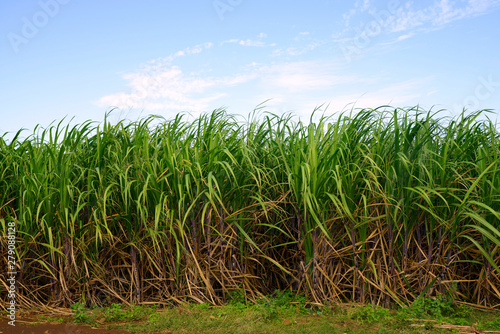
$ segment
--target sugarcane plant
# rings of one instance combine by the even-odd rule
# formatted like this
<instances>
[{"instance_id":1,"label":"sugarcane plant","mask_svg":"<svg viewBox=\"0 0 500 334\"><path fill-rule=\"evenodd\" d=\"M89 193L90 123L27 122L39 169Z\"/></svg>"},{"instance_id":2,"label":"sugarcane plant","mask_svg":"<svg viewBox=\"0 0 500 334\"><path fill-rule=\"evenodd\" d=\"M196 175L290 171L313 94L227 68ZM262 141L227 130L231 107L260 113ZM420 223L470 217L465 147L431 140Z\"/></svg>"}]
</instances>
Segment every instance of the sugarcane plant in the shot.
<instances>
[{"instance_id":1,"label":"sugarcane plant","mask_svg":"<svg viewBox=\"0 0 500 334\"><path fill-rule=\"evenodd\" d=\"M340 114L321 115L318 108L306 123L289 114L279 115L265 112L261 106L244 119L220 109L188 121L182 113L170 120L157 116L112 123L107 113L102 123L89 121L75 125L66 120L36 129L25 138L23 130L0 137L0 222L4 233L0 243L2 264L6 266L8 222L17 222L16 242L19 297L21 304L67 306L79 301L93 306L114 303L176 303L187 300L217 304L226 302L232 290L240 290L249 302L280 289L305 294L315 303L351 301L384 305L407 305L420 296L447 294L458 300L484 305L500 305L500 134L496 123L488 118L489 111L464 112L453 118L441 116L443 111L425 111L418 107L402 109L385 106L374 109L351 110ZM1 290L0 301L7 304L6 291ZM2 289L7 286L4 276L0 276Z\"/></svg>"}]
</instances>

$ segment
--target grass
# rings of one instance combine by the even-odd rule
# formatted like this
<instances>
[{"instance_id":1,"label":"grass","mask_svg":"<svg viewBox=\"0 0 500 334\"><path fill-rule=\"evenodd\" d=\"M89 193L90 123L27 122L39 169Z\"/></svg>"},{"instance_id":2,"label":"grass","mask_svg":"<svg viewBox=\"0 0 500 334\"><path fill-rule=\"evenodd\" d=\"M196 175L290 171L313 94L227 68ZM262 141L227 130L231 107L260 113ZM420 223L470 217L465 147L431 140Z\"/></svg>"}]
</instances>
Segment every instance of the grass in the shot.
<instances>
[{"instance_id":1,"label":"grass","mask_svg":"<svg viewBox=\"0 0 500 334\"><path fill-rule=\"evenodd\" d=\"M69 306L79 302L85 307L118 304L129 306L142 303L175 304L190 302L221 305L231 300L233 291L241 290L243 301L257 303L265 295L288 290L304 295L308 302L318 305L349 302L405 307L417 300L445 295L456 301L492 306L500 305L500 149L498 125L487 118L488 111L464 113L454 118L444 118L439 112L389 107L359 110L306 123L295 121L291 115L275 115L258 111L242 121L220 109L188 122L180 114L169 121L153 116L131 122L86 122L72 126L60 123L40 128L24 139L20 130L11 141L0 136L0 224L6 236L8 223L15 220L19 302L24 308L38 305ZM0 239L2 265L6 266L7 238ZM3 289L0 302L6 304ZM3 275L0 286L7 286Z\"/></svg>"},{"instance_id":2,"label":"grass","mask_svg":"<svg viewBox=\"0 0 500 334\"><path fill-rule=\"evenodd\" d=\"M436 333L471 332L471 328L493 331L500 331L500 316L498 312L476 310L464 305L451 305L443 299L427 299L423 302L416 302L408 308L387 309L377 306L369 305L363 306L359 305L335 304L319 307L308 304L305 300L287 292L264 298L257 303L249 304L234 300L222 306L213 306L206 304L185 304L181 306L160 309L138 306L128 309L120 307L121 316L117 318L105 318L106 314L115 312L118 306L83 311L94 326L112 329L124 329L139 333L308 333ZM440 313L428 312L437 308L447 308L446 317ZM73 320L80 323L79 316L75 314ZM424 304L434 304L430 308ZM140 318L135 317L136 314L141 314Z\"/></svg>"},{"instance_id":3,"label":"grass","mask_svg":"<svg viewBox=\"0 0 500 334\"><path fill-rule=\"evenodd\" d=\"M108 322L131 322L145 320L156 311L154 307L147 307L137 306L129 308L128 309L119 304L113 304L109 307L105 308L94 307L88 310L82 303L76 303L71 306L71 308L74 312L73 319L74 323L96 325Z\"/></svg>"}]
</instances>

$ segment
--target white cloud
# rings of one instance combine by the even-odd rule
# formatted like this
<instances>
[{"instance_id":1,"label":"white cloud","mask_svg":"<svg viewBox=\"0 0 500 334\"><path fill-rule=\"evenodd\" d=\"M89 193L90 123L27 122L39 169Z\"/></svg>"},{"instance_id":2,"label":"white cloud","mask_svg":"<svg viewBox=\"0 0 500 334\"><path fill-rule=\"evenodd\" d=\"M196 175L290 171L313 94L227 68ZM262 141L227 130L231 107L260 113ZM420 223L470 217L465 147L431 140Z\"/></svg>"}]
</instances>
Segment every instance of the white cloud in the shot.
<instances>
[{"instance_id":1,"label":"white cloud","mask_svg":"<svg viewBox=\"0 0 500 334\"><path fill-rule=\"evenodd\" d=\"M170 63L177 58L200 53L205 50L213 47L213 42L207 42L205 43L199 44L192 47L188 47L182 50L177 51L170 55L166 57L156 59L147 63L142 66L147 67L161 65L161 64Z\"/></svg>"},{"instance_id":2,"label":"white cloud","mask_svg":"<svg viewBox=\"0 0 500 334\"><path fill-rule=\"evenodd\" d=\"M409 38L413 36L415 34L411 33L407 33L409 34L400 35L397 39L397 41L401 41Z\"/></svg>"},{"instance_id":3,"label":"white cloud","mask_svg":"<svg viewBox=\"0 0 500 334\"><path fill-rule=\"evenodd\" d=\"M388 22L392 32L405 31L421 26L428 28L432 28L441 27L451 22L484 14L488 11L500 5L500 0L480 0L458 1L440 0L433 3L432 5L422 9L416 9L401 7L397 11Z\"/></svg>"},{"instance_id":4,"label":"white cloud","mask_svg":"<svg viewBox=\"0 0 500 334\"><path fill-rule=\"evenodd\" d=\"M306 53L312 51L323 44L324 43L317 42L313 42L301 47L296 47L278 48L274 50L273 51L271 55L272 56L280 56L284 55L295 56L301 55Z\"/></svg>"},{"instance_id":5,"label":"white cloud","mask_svg":"<svg viewBox=\"0 0 500 334\"><path fill-rule=\"evenodd\" d=\"M227 97L228 88L237 86L254 81L253 96L264 94L269 98L289 100L303 92L314 95L328 93L335 87L342 85L366 83L373 83L368 79L350 75L338 75L339 68L330 63L313 61L292 62L268 65L254 63L243 65L231 75L217 76L208 76L198 73L187 73L178 66L174 66L168 61L171 57L155 59L141 66L139 70L122 75L129 88L124 91L102 97L96 103L101 107L118 107L122 109L144 109L149 111L168 110L178 112L185 111L196 112L205 111L217 101L223 97ZM184 54L194 54L193 49L183 49ZM312 102L308 100L303 102L309 106Z\"/></svg>"},{"instance_id":6,"label":"white cloud","mask_svg":"<svg viewBox=\"0 0 500 334\"><path fill-rule=\"evenodd\" d=\"M201 44L199 44L192 48L186 48L185 51L186 54L196 54L201 52L205 49L208 49L213 47L213 43L209 42Z\"/></svg>"},{"instance_id":7,"label":"white cloud","mask_svg":"<svg viewBox=\"0 0 500 334\"><path fill-rule=\"evenodd\" d=\"M360 9L360 11L365 11L369 9L370 7L370 0L361 0L363 1L358 0L355 4L355 7Z\"/></svg>"},{"instance_id":8,"label":"white cloud","mask_svg":"<svg viewBox=\"0 0 500 334\"><path fill-rule=\"evenodd\" d=\"M173 62L179 57L196 56L201 52L213 47L213 43L205 43L180 50L167 57L155 59L140 66L138 70L126 73L123 78L128 87L115 93L104 96L97 101L98 107L118 107L122 109L142 109L153 112L163 110L175 112L198 112L210 110L224 96L228 101L234 92L239 91L237 99L252 100L256 97L263 97L257 104L271 97L274 102L284 101L297 109L310 111L319 104L331 101L339 108L338 102L347 104L355 101L370 106L392 103L397 104L407 103L420 97L417 92L422 91L422 80L409 80L377 89L372 87L380 87L382 81L371 77L346 74L340 59L337 64L333 59L273 63L267 64L254 62L241 65L228 74L218 75L207 70L201 73L191 72ZM246 45L249 40L231 39L220 44L230 43L235 46ZM281 51L289 55L301 50L288 48ZM399 36L401 40L411 37L411 32ZM311 43L309 48L315 48L318 44ZM360 90L366 94L359 95ZM258 36L264 37L264 33Z\"/></svg>"},{"instance_id":9,"label":"white cloud","mask_svg":"<svg viewBox=\"0 0 500 334\"><path fill-rule=\"evenodd\" d=\"M244 46L263 47L267 46L266 45L266 43L262 41L257 40L245 39L247 40L237 39L231 39L221 42L221 45L226 44L238 44Z\"/></svg>"},{"instance_id":10,"label":"white cloud","mask_svg":"<svg viewBox=\"0 0 500 334\"><path fill-rule=\"evenodd\" d=\"M368 78L361 78L356 75L339 75L340 68L330 63L315 61L299 61L297 62L292 62L270 65L255 66L253 73L261 80L260 84L270 96L275 97L283 94L288 95L292 93L304 92L308 92L313 94L328 91L340 85L359 84L373 83L373 80Z\"/></svg>"},{"instance_id":11,"label":"white cloud","mask_svg":"<svg viewBox=\"0 0 500 334\"><path fill-rule=\"evenodd\" d=\"M363 34L370 35L375 26L376 31L393 33L395 32L404 33L395 41L400 41L409 37L417 31L430 31L441 28L452 22L485 14L500 5L500 0L459 0L455 1L445 0L439 0L433 1L431 5L419 8L416 6L422 6L422 2L405 2L394 6L387 4L386 6L378 7L368 1L357 0L353 8L343 15L345 30L341 33L332 36L335 42L346 43L350 43L357 37ZM355 17L359 17L358 21L354 21ZM353 31L356 36L352 37Z\"/></svg>"},{"instance_id":12,"label":"white cloud","mask_svg":"<svg viewBox=\"0 0 500 334\"><path fill-rule=\"evenodd\" d=\"M130 87L130 92L122 92L102 97L97 104L104 107L115 106L121 108L142 108L151 110L166 109L188 109L190 110L203 108L207 103L216 99L222 96L221 94L214 94L210 96L194 98L196 94L200 94L216 84L216 80L190 76L186 76L178 66L157 66L153 72L142 70L122 76Z\"/></svg>"},{"instance_id":13,"label":"white cloud","mask_svg":"<svg viewBox=\"0 0 500 334\"><path fill-rule=\"evenodd\" d=\"M323 89L335 83L337 78L332 75L319 65L311 61L309 62L295 62L263 66L257 69L263 85L271 91L278 89L283 89L287 91L299 91Z\"/></svg>"},{"instance_id":14,"label":"white cloud","mask_svg":"<svg viewBox=\"0 0 500 334\"><path fill-rule=\"evenodd\" d=\"M357 15L361 13L363 13L367 11L371 8L373 8L373 5L369 3L371 2L368 0L356 0L354 4L354 7L349 10L348 12L343 14L342 18L344 22L344 27L348 30L351 26L351 19Z\"/></svg>"},{"instance_id":15,"label":"white cloud","mask_svg":"<svg viewBox=\"0 0 500 334\"><path fill-rule=\"evenodd\" d=\"M242 46L262 47L266 47L266 43L262 41L257 40L245 39L247 40L235 39L231 39L221 42L221 45L226 44L238 44Z\"/></svg>"},{"instance_id":16,"label":"white cloud","mask_svg":"<svg viewBox=\"0 0 500 334\"><path fill-rule=\"evenodd\" d=\"M240 40L239 43L241 45L246 46L263 47L267 44L263 43L265 42L253 40L248 39L246 40Z\"/></svg>"},{"instance_id":17,"label":"white cloud","mask_svg":"<svg viewBox=\"0 0 500 334\"><path fill-rule=\"evenodd\" d=\"M155 59L141 66L139 70L122 75L130 89L126 92L121 92L101 97L96 104L101 107L112 107L153 110L168 109L176 111L200 111L208 107L211 102L225 96L225 92L221 94L220 89L234 86L253 79L253 75L236 74L229 77L209 77L194 73L185 74L180 67L171 65L172 60L178 57L197 54L212 46L211 42L179 51L168 57Z\"/></svg>"},{"instance_id":18,"label":"white cloud","mask_svg":"<svg viewBox=\"0 0 500 334\"><path fill-rule=\"evenodd\" d=\"M278 47L272 51L271 56L280 56L284 55L293 56L297 56L302 55L314 50L319 47L326 43L328 41L311 38L311 33L307 31L302 31L295 35L294 39L293 37L294 44L286 47Z\"/></svg>"},{"instance_id":19,"label":"white cloud","mask_svg":"<svg viewBox=\"0 0 500 334\"><path fill-rule=\"evenodd\" d=\"M246 39L232 39L226 40L220 43L221 45L226 44L238 44L243 46L260 47L264 47L269 45L264 42L260 40L263 39L267 37L267 34L263 33L261 33L257 36L258 40ZM268 46L272 46L275 44L271 44Z\"/></svg>"},{"instance_id":20,"label":"white cloud","mask_svg":"<svg viewBox=\"0 0 500 334\"><path fill-rule=\"evenodd\" d=\"M238 44L240 41L240 39L228 39L230 40L226 40L220 43L221 45L226 44L234 44L234 43Z\"/></svg>"},{"instance_id":21,"label":"white cloud","mask_svg":"<svg viewBox=\"0 0 500 334\"><path fill-rule=\"evenodd\" d=\"M311 32L305 31L301 32L300 32L294 37L294 41L299 42L299 41L303 41L309 39L310 33Z\"/></svg>"}]
</instances>

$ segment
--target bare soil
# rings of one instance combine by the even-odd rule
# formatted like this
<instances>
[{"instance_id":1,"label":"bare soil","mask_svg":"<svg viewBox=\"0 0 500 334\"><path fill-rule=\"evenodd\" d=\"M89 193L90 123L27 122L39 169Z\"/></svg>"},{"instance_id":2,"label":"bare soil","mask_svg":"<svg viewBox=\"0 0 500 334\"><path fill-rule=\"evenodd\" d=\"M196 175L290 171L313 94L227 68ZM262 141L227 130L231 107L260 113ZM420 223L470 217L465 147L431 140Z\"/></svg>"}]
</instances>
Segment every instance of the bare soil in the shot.
<instances>
[{"instance_id":1,"label":"bare soil","mask_svg":"<svg viewBox=\"0 0 500 334\"><path fill-rule=\"evenodd\" d=\"M110 330L92 327L87 325L64 324L56 323L50 323L34 324L27 321L16 321L16 325L12 326L7 323L6 319L1 319L0 324L0 334L130 334L130 332L119 330Z\"/></svg>"}]
</instances>

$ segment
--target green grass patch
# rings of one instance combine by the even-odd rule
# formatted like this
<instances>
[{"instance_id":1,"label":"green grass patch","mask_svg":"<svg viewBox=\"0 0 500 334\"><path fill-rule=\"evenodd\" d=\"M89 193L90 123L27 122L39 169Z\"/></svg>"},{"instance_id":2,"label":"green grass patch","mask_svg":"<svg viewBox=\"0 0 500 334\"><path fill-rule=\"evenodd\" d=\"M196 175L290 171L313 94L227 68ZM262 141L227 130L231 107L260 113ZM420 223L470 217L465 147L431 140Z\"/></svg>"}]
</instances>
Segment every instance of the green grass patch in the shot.
<instances>
[{"instance_id":1,"label":"green grass patch","mask_svg":"<svg viewBox=\"0 0 500 334\"><path fill-rule=\"evenodd\" d=\"M107 308L86 309L79 304L72 308L76 311L72 319L78 323L89 323L95 326L112 329L124 329L136 333L296 333L455 333L463 329L462 325L484 330L500 330L500 311L488 312L476 310L467 306L451 304L445 297L419 299L408 308L388 309L372 305L333 304L320 307L308 304L303 296L297 296L289 291L280 292L276 291L273 295L263 297L255 303L251 303L244 299L239 292L232 294L232 299L224 306L214 306L204 303L198 304L190 303L174 307L163 308L140 306L128 308L115 304Z\"/></svg>"}]
</instances>

